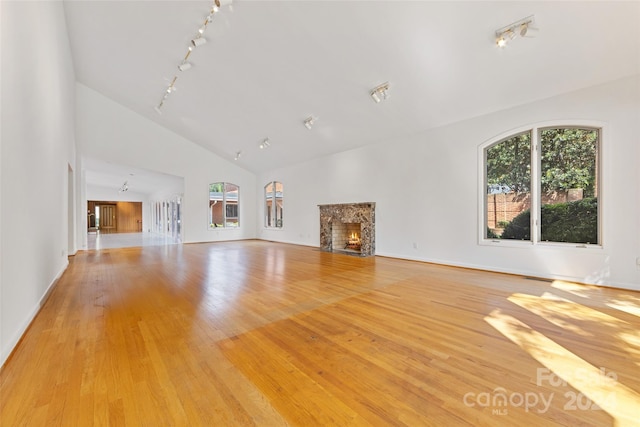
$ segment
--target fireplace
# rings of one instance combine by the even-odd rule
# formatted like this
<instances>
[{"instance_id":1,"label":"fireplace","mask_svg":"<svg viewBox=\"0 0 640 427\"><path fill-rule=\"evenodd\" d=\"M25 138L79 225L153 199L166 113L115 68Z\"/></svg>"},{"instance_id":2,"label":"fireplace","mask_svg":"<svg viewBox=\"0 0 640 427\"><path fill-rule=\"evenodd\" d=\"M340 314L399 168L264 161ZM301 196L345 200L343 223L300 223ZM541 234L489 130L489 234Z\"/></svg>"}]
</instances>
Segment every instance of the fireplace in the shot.
<instances>
[{"instance_id":1,"label":"fireplace","mask_svg":"<svg viewBox=\"0 0 640 427\"><path fill-rule=\"evenodd\" d=\"M362 203L320 205L320 250L360 256L370 256L375 254L375 202Z\"/></svg>"}]
</instances>

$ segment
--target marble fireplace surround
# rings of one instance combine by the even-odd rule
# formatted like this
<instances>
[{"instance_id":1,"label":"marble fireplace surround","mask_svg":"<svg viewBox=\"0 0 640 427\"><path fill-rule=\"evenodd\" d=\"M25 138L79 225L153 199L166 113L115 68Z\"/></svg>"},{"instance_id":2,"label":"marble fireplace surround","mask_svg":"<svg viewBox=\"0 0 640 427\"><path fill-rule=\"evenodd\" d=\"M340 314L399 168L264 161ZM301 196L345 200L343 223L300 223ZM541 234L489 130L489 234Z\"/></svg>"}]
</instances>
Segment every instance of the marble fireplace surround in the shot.
<instances>
[{"instance_id":1,"label":"marble fireplace surround","mask_svg":"<svg viewBox=\"0 0 640 427\"><path fill-rule=\"evenodd\" d=\"M339 248L332 248L332 222L349 223L359 223L361 226L360 238L361 242L361 248L359 253L352 253L359 256L371 256L375 255L375 202L365 202L361 203L331 204L318 205L320 210L320 249L324 251L335 252L346 252Z\"/></svg>"}]
</instances>

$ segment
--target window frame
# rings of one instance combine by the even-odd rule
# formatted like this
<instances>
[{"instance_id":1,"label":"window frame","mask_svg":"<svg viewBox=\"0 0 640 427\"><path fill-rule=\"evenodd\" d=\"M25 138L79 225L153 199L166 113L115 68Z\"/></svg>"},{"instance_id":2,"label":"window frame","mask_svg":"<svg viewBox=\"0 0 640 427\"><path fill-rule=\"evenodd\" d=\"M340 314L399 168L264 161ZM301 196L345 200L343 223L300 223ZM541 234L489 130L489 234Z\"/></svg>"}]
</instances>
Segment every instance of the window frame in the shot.
<instances>
[{"instance_id":1,"label":"window frame","mask_svg":"<svg viewBox=\"0 0 640 427\"><path fill-rule=\"evenodd\" d=\"M240 186L230 182L222 181L209 183L209 189L208 226L208 230L213 230L230 229L232 230L241 228L240 217L240 211L239 207L240 197ZM219 184L222 186L222 206L221 210L223 217L222 226L214 226L211 201L211 186ZM229 205L227 203L227 186L234 186L237 190L237 197L236 204L237 216L233 217L229 217L227 213ZM228 218L237 218L237 226L228 226L227 223Z\"/></svg>"},{"instance_id":2,"label":"window frame","mask_svg":"<svg viewBox=\"0 0 640 427\"><path fill-rule=\"evenodd\" d=\"M281 181L272 180L263 186L263 197L264 219L264 228L278 230L284 228L283 215L283 206L279 221L280 226L278 223L278 216L276 215L278 207L277 202L278 199L277 194L277 185L279 184L282 189L280 199L283 205L284 195L284 185ZM267 187L273 186L272 196L271 199L267 198ZM268 200L271 200L271 207L270 209L267 205ZM275 222L275 225L274 225L269 222ZM270 217L273 221L268 221ZM269 210L271 211L269 217Z\"/></svg>"},{"instance_id":3,"label":"window frame","mask_svg":"<svg viewBox=\"0 0 640 427\"><path fill-rule=\"evenodd\" d=\"M604 176L607 144L603 143L607 133L607 123L592 121L573 120L569 121L556 120L532 124L512 129L487 140L478 146L478 193L479 197L478 210L479 226L477 232L479 245L487 246L526 247L532 246L589 249L601 250L605 248L606 234L604 227L605 207L606 206ZM557 242L541 240L541 163L542 159L540 142L541 130L558 128L575 128L596 130L598 133L596 167L596 180L598 204L597 224L598 230L598 244L584 243ZM487 176L486 172L487 158L487 150L491 147L510 138L529 131L531 135L531 184L530 227L531 233L530 240L496 239L487 237L486 232L488 222L487 207Z\"/></svg>"}]
</instances>

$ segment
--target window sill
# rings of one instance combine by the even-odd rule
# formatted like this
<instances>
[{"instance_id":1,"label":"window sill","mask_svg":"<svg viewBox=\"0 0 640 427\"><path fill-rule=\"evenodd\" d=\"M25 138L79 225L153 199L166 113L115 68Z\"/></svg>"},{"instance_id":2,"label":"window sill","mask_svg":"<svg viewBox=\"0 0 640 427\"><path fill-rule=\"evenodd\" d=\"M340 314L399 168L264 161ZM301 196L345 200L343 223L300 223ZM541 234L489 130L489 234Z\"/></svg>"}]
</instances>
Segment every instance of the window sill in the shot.
<instances>
[{"instance_id":1,"label":"window sill","mask_svg":"<svg viewBox=\"0 0 640 427\"><path fill-rule=\"evenodd\" d=\"M550 242L542 241L538 242L515 240L487 239L482 239L479 243L480 246L487 246L502 247L515 248L538 247L562 249L578 249L592 251L601 251L605 248L601 245L585 244L578 243Z\"/></svg>"}]
</instances>

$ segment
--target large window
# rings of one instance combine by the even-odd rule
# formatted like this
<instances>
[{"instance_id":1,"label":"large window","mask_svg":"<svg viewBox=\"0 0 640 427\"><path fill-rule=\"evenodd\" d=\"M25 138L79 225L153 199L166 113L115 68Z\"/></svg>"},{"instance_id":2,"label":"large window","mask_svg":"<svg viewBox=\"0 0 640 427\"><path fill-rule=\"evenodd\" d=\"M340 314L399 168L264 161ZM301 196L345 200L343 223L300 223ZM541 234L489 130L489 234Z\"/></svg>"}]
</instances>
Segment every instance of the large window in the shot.
<instances>
[{"instance_id":1,"label":"large window","mask_svg":"<svg viewBox=\"0 0 640 427\"><path fill-rule=\"evenodd\" d=\"M275 181L269 183L264 187L265 201L265 227L281 228L283 225L283 185L279 182Z\"/></svg>"},{"instance_id":2,"label":"large window","mask_svg":"<svg viewBox=\"0 0 640 427\"><path fill-rule=\"evenodd\" d=\"M495 241L506 240L520 240L534 242L560 242L587 245L597 245L601 243L598 198L600 129L585 127L546 127L536 128L504 138L483 149L484 161L484 181L486 189L483 226L484 238Z\"/></svg>"},{"instance_id":3,"label":"large window","mask_svg":"<svg viewBox=\"0 0 640 427\"><path fill-rule=\"evenodd\" d=\"M239 187L234 184L221 182L210 184L209 191L209 228L239 227Z\"/></svg>"}]
</instances>

